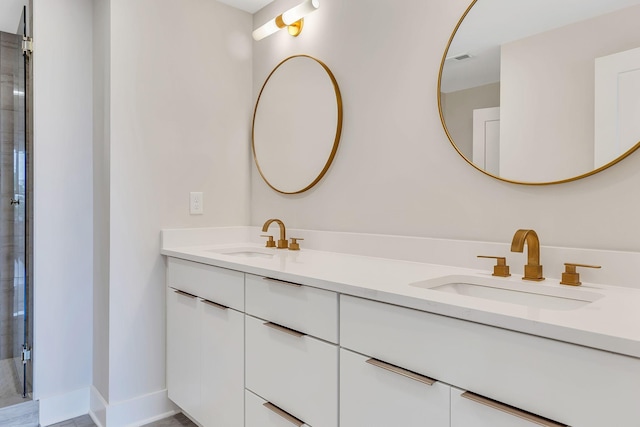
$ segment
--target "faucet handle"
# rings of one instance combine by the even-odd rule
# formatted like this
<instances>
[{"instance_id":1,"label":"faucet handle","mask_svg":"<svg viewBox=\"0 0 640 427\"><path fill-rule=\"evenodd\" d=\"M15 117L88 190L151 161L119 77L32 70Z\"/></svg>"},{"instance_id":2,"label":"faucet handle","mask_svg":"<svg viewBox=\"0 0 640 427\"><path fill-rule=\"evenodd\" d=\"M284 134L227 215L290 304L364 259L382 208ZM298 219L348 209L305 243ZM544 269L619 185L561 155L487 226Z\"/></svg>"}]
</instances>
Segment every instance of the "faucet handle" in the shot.
<instances>
[{"instance_id":1,"label":"faucet handle","mask_svg":"<svg viewBox=\"0 0 640 427\"><path fill-rule=\"evenodd\" d=\"M506 263L506 257L492 256L479 255L478 258L496 259L497 261L493 271L493 276L503 277L507 277L511 276L509 269L509 267Z\"/></svg>"},{"instance_id":2,"label":"faucet handle","mask_svg":"<svg viewBox=\"0 0 640 427\"><path fill-rule=\"evenodd\" d=\"M269 235L261 235L261 237L267 237L268 239L266 243L265 247L275 247L276 245L273 236Z\"/></svg>"},{"instance_id":3,"label":"faucet handle","mask_svg":"<svg viewBox=\"0 0 640 427\"><path fill-rule=\"evenodd\" d=\"M291 237L291 242L289 245L289 250L301 250L297 241L301 240L305 240L303 238Z\"/></svg>"},{"instance_id":4,"label":"faucet handle","mask_svg":"<svg viewBox=\"0 0 640 427\"><path fill-rule=\"evenodd\" d=\"M562 273L562 279L560 283L566 285L577 286L581 285L579 274L576 271L576 267L593 268L599 269L602 266L582 264L572 263L564 263L565 267L565 272Z\"/></svg>"}]
</instances>

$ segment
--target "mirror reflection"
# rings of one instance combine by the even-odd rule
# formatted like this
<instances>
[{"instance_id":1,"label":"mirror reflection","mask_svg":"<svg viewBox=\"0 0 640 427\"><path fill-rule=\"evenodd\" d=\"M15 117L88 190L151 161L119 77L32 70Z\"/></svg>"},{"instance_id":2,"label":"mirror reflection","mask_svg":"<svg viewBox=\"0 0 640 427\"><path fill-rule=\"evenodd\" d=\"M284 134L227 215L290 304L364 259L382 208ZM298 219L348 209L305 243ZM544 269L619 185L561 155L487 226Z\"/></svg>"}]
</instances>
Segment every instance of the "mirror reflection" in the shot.
<instances>
[{"instance_id":1,"label":"mirror reflection","mask_svg":"<svg viewBox=\"0 0 640 427\"><path fill-rule=\"evenodd\" d=\"M640 135L640 33L637 29L640 21L640 0L476 0L470 7L457 28L444 55L439 85L441 117L453 145L472 165L489 174L507 181L535 184L563 182L592 174L613 164L637 148Z\"/></svg>"},{"instance_id":2,"label":"mirror reflection","mask_svg":"<svg viewBox=\"0 0 640 427\"><path fill-rule=\"evenodd\" d=\"M253 152L257 168L265 182L276 191L287 194L301 193L313 187L326 173L336 153L341 134L342 122L342 103L338 84L328 67L317 59L304 55L297 55L284 60L273 70L264 83L255 107L253 123Z\"/></svg>"}]
</instances>

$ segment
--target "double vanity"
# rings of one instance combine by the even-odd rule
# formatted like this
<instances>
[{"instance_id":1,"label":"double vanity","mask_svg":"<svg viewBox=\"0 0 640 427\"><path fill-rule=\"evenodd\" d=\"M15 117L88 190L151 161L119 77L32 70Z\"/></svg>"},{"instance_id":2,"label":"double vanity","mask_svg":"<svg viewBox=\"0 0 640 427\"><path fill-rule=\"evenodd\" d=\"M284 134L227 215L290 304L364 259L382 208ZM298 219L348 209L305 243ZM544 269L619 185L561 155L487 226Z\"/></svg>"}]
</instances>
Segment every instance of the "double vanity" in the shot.
<instances>
[{"instance_id":1,"label":"double vanity","mask_svg":"<svg viewBox=\"0 0 640 427\"><path fill-rule=\"evenodd\" d=\"M252 427L287 426L337 427L392 426L512 427L527 426L621 427L638 425L640 417L640 289L585 283L580 287L560 285L561 272L547 272L545 281L524 281L514 265L508 278L483 270L350 253L335 244L336 252L315 243L333 238L320 232L296 231L305 240L290 251L282 223L279 247L266 247L259 228L251 227L163 231L162 254L167 257L167 382L169 397L189 416L203 426L241 426ZM524 235L529 251L535 249Z\"/></svg>"},{"instance_id":2,"label":"double vanity","mask_svg":"<svg viewBox=\"0 0 640 427\"><path fill-rule=\"evenodd\" d=\"M541 247L535 230L518 229L507 244L296 230L289 241L283 221L273 219L258 227L163 231L162 253L167 256L167 378L169 398L203 426L424 427L523 427L528 426L639 427L640 415L640 283L629 270L640 263L640 253ZM590 176L616 164L638 149L636 88L619 77L638 69L640 50L634 31L610 31L640 13L640 5L610 0L558 6L554 2L473 1L455 27L442 58L438 80L438 107L444 130L454 149L474 168L501 181L529 185L560 184ZM284 59L267 77L254 107L252 147L257 172L271 189L285 195L308 191L322 179L334 159L343 128L342 98L336 79L325 63L304 54ZM489 264L476 258L496 258L492 272ZM278 224L278 232L263 236Z\"/></svg>"}]
</instances>

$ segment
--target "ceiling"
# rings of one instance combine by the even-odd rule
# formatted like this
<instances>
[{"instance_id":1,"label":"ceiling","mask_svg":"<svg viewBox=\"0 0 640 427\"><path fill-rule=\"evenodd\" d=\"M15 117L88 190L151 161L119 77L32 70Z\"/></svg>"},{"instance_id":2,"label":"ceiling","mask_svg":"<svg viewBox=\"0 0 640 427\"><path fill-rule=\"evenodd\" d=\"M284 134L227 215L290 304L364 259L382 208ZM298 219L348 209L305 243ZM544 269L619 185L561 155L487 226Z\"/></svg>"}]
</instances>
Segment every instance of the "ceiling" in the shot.
<instances>
[{"instance_id":1,"label":"ceiling","mask_svg":"<svg viewBox=\"0 0 640 427\"><path fill-rule=\"evenodd\" d=\"M456 33L446 57L455 56L466 53L473 57L473 61L446 61L447 72L443 77L441 89L445 93L482 85L499 81L500 61L500 45L567 25L640 4L640 0L530 0L526 1L500 0L478 0Z\"/></svg>"},{"instance_id":2,"label":"ceiling","mask_svg":"<svg viewBox=\"0 0 640 427\"><path fill-rule=\"evenodd\" d=\"M248 12L252 14L263 8L265 6L274 0L217 0L220 2L231 6Z\"/></svg>"}]
</instances>

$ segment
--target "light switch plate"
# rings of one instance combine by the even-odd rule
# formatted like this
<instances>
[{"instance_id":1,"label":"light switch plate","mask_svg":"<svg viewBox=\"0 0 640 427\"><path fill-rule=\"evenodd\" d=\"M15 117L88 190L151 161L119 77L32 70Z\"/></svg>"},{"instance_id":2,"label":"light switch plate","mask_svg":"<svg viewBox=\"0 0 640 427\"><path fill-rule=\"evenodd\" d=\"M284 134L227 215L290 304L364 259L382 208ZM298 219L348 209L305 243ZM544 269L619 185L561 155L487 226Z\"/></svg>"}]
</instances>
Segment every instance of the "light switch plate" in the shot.
<instances>
[{"instance_id":1,"label":"light switch plate","mask_svg":"<svg viewBox=\"0 0 640 427\"><path fill-rule=\"evenodd\" d=\"M203 200L203 192L190 192L190 214L195 215L204 213Z\"/></svg>"}]
</instances>

